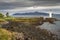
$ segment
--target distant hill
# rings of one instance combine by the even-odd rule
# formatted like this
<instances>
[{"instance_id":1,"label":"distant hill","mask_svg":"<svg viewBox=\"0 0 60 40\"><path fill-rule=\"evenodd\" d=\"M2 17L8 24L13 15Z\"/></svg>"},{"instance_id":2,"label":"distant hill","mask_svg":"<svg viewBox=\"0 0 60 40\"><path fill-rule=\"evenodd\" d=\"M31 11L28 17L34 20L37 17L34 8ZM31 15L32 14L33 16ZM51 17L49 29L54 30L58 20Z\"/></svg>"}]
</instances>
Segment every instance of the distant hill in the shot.
<instances>
[{"instance_id":1,"label":"distant hill","mask_svg":"<svg viewBox=\"0 0 60 40\"><path fill-rule=\"evenodd\" d=\"M30 12L28 13L16 13L12 15L50 15L48 13L38 12Z\"/></svg>"},{"instance_id":2,"label":"distant hill","mask_svg":"<svg viewBox=\"0 0 60 40\"><path fill-rule=\"evenodd\" d=\"M33 17L40 16L38 17L43 16L49 16L49 13L39 12L28 12L24 13L14 13L13 16L16 17L25 17L26 14L26 17L31 17L29 16ZM53 17L60 17L60 14L54 14L53 12Z\"/></svg>"},{"instance_id":3,"label":"distant hill","mask_svg":"<svg viewBox=\"0 0 60 40\"><path fill-rule=\"evenodd\" d=\"M60 14L54 14L52 15L59 16L60 16Z\"/></svg>"}]
</instances>

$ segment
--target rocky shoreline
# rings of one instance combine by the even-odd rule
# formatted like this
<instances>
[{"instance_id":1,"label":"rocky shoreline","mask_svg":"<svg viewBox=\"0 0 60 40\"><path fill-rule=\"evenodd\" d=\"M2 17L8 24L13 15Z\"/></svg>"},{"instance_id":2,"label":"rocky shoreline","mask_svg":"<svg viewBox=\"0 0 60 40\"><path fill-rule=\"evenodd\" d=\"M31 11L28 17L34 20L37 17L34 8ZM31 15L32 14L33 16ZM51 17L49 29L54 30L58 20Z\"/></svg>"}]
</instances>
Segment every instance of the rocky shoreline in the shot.
<instances>
[{"instance_id":1,"label":"rocky shoreline","mask_svg":"<svg viewBox=\"0 0 60 40\"><path fill-rule=\"evenodd\" d=\"M48 31L46 29L41 29L41 28L37 27L38 25L42 25L42 24L39 24L40 22L43 22L44 23L44 22L51 22L51 21L55 21L55 19L52 19L50 20L50 18L47 19L44 21L43 18L40 19L37 18L37 20L35 19L32 22L32 19L29 19L30 21L28 21L28 18L27 21L22 21L22 19L16 20L14 19L14 20L8 20L8 23L4 24L2 26L3 29L5 29L9 31L13 34L12 40L60 40L57 38L57 35L54 34L49 31ZM26 19L23 19L26 20ZM38 21L37 21L38 20ZM47 20L47 21L46 21Z\"/></svg>"}]
</instances>

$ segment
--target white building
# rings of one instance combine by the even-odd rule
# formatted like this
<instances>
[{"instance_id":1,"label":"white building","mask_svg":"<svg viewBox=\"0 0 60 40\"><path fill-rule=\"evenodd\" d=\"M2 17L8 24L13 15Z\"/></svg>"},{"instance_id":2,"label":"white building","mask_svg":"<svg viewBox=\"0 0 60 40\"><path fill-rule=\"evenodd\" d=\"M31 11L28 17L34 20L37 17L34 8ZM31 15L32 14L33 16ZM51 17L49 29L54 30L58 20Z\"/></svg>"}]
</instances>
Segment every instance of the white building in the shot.
<instances>
[{"instance_id":1,"label":"white building","mask_svg":"<svg viewBox=\"0 0 60 40\"><path fill-rule=\"evenodd\" d=\"M49 13L49 17L52 18L52 14L54 13L50 12Z\"/></svg>"}]
</instances>

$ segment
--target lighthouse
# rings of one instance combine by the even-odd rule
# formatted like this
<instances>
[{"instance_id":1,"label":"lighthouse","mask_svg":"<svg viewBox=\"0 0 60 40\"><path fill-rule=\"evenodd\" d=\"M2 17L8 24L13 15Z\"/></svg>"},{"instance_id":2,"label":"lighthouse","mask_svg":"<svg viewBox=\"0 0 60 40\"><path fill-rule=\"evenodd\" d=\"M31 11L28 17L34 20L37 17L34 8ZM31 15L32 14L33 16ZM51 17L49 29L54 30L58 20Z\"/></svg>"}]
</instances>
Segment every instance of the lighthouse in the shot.
<instances>
[{"instance_id":1,"label":"lighthouse","mask_svg":"<svg viewBox=\"0 0 60 40\"><path fill-rule=\"evenodd\" d=\"M49 18L52 18L53 14L52 9L49 9Z\"/></svg>"},{"instance_id":2,"label":"lighthouse","mask_svg":"<svg viewBox=\"0 0 60 40\"><path fill-rule=\"evenodd\" d=\"M54 13L50 12L49 13L49 17L52 18L52 14Z\"/></svg>"}]
</instances>

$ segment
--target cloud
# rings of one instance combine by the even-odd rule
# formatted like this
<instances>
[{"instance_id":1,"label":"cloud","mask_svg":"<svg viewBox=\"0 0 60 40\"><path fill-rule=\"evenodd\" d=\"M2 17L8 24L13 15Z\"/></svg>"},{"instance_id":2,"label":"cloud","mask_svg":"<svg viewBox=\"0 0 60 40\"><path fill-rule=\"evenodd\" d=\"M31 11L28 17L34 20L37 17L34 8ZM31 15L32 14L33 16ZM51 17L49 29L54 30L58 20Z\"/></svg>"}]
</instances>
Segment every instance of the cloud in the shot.
<instances>
[{"instance_id":1,"label":"cloud","mask_svg":"<svg viewBox=\"0 0 60 40\"><path fill-rule=\"evenodd\" d=\"M33 2L27 1L22 1L16 2L18 1L10 2L0 1L0 10L3 9L12 9L17 8L21 7L19 8L24 7L29 7L33 6Z\"/></svg>"},{"instance_id":2,"label":"cloud","mask_svg":"<svg viewBox=\"0 0 60 40\"><path fill-rule=\"evenodd\" d=\"M31 0L29 1L33 1L35 5L44 6L55 6L58 5L56 6L60 5L60 1L56 0Z\"/></svg>"},{"instance_id":3,"label":"cloud","mask_svg":"<svg viewBox=\"0 0 60 40\"><path fill-rule=\"evenodd\" d=\"M58 0L29 0L32 1L60 1Z\"/></svg>"},{"instance_id":4,"label":"cloud","mask_svg":"<svg viewBox=\"0 0 60 40\"><path fill-rule=\"evenodd\" d=\"M15 2L17 0L0 0L0 2Z\"/></svg>"},{"instance_id":5,"label":"cloud","mask_svg":"<svg viewBox=\"0 0 60 40\"><path fill-rule=\"evenodd\" d=\"M60 1L56 0L0 0L0 10L9 9L22 8L29 7L33 7L40 6L42 7L47 6L45 7L50 6L60 6Z\"/></svg>"}]
</instances>

